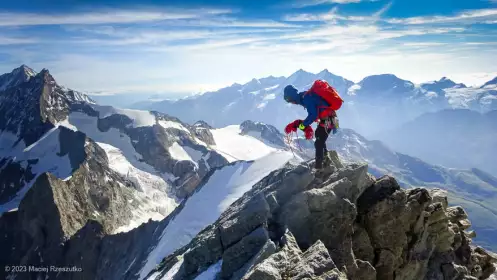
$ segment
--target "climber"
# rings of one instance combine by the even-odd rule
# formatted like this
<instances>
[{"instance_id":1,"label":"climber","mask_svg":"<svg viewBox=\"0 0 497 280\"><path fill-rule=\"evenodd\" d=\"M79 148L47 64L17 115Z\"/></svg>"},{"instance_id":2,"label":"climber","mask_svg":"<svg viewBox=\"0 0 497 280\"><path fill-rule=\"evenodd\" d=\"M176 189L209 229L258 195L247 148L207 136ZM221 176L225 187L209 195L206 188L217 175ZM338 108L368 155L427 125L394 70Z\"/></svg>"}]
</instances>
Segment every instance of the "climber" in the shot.
<instances>
[{"instance_id":1,"label":"climber","mask_svg":"<svg viewBox=\"0 0 497 280\"><path fill-rule=\"evenodd\" d=\"M343 101L334 88L329 85L326 81L317 80L308 91L299 93L293 85L289 85L284 88L284 98L286 102L298 105L302 105L307 111L309 116L304 120L296 120L285 127L285 134L296 132L298 128L304 132L305 138L309 140L313 138L313 131L311 124L315 121L319 123L315 133L315 170L322 170L323 164L328 165L330 160L327 153L326 142L330 132L336 134L339 127L336 112L341 106Z\"/></svg>"}]
</instances>

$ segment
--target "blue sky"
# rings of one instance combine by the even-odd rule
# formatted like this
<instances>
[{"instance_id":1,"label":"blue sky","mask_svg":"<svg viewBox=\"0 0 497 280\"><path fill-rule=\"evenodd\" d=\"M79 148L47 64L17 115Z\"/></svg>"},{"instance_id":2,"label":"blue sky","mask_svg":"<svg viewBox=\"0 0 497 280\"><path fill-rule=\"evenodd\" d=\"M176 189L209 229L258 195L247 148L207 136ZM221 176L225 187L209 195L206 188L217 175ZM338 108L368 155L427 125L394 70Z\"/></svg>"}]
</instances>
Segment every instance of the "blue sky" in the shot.
<instances>
[{"instance_id":1,"label":"blue sky","mask_svg":"<svg viewBox=\"0 0 497 280\"><path fill-rule=\"evenodd\" d=\"M301 68L314 73L324 69L358 82L367 75L390 73L417 83L447 77L469 84L481 84L497 75L497 0L309 0L265 1L261 0L215 1L184 0L154 1L109 0L101 1L53 0L9 1L0 2L0 73L6 72L24 63L38 70L48 68L60 84L82 91L110 93L190 93L215 89L237 82L244 83L255 77L288 75Z\"/></svg>"}]
</instances>

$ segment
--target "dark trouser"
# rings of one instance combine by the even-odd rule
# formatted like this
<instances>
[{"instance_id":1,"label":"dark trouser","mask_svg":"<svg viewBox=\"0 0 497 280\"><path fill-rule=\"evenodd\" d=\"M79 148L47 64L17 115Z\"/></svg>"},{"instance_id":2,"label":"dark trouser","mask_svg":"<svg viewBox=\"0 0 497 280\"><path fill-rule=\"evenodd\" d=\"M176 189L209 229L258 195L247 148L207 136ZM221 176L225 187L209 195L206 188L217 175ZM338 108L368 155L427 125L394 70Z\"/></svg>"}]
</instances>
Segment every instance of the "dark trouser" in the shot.
<instances>
[{"instance_id":1,"label":"dark trouser","mask_svg":"<svg viewBox=\"0 0 497 280\"><path fill-rule=\"evenodd\" d=\"M315 137L316 139L314 145L316 150L315 159L315 165L316 169L318 169L322 168L324 155L327 151L326 145L326 141L332 129L328 128L326 128L322 125L324 121L321 121L320 126L319 124L315 132Z\"/></svg>"}]
</instances>

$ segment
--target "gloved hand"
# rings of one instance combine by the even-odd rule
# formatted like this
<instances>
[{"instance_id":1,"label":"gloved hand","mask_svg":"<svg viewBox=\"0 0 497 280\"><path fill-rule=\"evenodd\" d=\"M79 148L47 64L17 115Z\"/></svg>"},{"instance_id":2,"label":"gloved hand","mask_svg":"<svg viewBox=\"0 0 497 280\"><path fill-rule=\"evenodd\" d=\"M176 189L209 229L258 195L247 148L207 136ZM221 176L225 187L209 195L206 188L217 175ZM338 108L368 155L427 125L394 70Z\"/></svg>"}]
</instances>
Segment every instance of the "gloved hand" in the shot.
<instances>
[{"instance_id":1,"label":"gloved hand","mask_svg":"<svg viewBox=\"0 0 497 280\"><path fill-rule=\"evenodd\" d=\"M296 131L298 127L302 122L302 120L295 120L295 121L288 124L285 128L285 132L286 134L290 134L292 132L296 132Z\"/></svg>"},{"instance_id":2,"label":"gloved hand","mask_svg":"<svg viewBox=\"0 0 497 280\"><path fill-rule=\"evenodd\" d=\"M314 132L311 126L308 126L303 129L305 136L305 137L307 140L311 140L313 138Z\"/></svg>"}]
</instances>

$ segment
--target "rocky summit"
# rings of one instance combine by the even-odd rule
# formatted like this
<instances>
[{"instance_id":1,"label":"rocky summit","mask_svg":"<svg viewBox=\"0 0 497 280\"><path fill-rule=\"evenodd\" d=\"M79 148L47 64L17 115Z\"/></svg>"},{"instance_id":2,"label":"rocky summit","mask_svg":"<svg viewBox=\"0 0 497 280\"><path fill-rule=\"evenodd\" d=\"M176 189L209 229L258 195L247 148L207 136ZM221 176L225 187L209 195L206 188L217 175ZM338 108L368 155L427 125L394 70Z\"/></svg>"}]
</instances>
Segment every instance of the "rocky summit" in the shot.
<instances>
[{"instance_id":1,"label":"rocky summit","mask_svg":"<svg viewBox=\"0 0 497 280\"><path fill-rule=\"evenodd\" d=\"M393 177L387 176L376 178L367 172L367 165L351 164L340 166L336 153L330 153L335 164L316 174L309 166L313 162L297 165L288 164L283 168L275 171L259 182L226 210L216 222L203 230L186 246L166 257L156 270L150 273L157 279L240 279L266 280L287 279L487 279L495 272L496 255L472 244L471 238L477 233L468 230L472 226L463 207L450 206L444 190L419 188L402 189Z\"/></svg>"}]
</instances>

